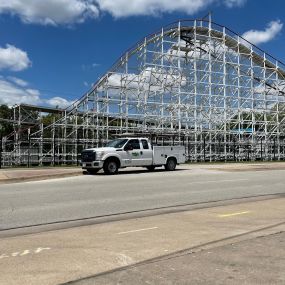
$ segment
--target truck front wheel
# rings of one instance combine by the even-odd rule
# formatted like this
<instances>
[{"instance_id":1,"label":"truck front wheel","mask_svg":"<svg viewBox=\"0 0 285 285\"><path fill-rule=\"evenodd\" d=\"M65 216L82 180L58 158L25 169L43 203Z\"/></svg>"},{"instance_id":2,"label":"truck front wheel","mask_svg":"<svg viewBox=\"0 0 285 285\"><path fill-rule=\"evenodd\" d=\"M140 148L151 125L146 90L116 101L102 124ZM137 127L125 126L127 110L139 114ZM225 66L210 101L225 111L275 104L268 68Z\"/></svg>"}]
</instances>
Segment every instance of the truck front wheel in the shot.
<instances>
[{"instance_id":1,"label":"truck front wheel","mask_svg":"<svg viewBox=\"0 0 285 285\"><path fill-rule=\"evenodd\" d=\"M166 163L165 165L165 169L168 171L174 171L176 167L176 163L177 164L175 159L173 158L169 158Z\"/></svg>"},{"instance_id":2,"label":"truck front wheel","mask_svg":"<svg viewBox=\"0 0 285 285\"><path fill-rule=\"evenodd\" d=\"M97 169L87 169L87 172L92 175L96 174L100 169L99 168Z\"/></svg>"},{"instance_id":3,"label":"truck front wheel","mask_svg":"<svg viewBox=\"0 0 285 285\"><path fill-rule=\"evenodd\" d=\"M118 170L118 166L117 161L109 159L111 160L106 160L104 164L103 169L106 175L107 174L111 174L109 175L117 174Z\"/></svg>"},{"instance_id":4,"label":"truck front wheel","mask_svg":"<svg viewBox=\"0 0 285 285\"><path fill-rule=\"evenodd\" d=\"M148 171L154 171L155 170L155 166L151 165L152 166L148 166L146 167Z\"/></svg>"}]
</instances>

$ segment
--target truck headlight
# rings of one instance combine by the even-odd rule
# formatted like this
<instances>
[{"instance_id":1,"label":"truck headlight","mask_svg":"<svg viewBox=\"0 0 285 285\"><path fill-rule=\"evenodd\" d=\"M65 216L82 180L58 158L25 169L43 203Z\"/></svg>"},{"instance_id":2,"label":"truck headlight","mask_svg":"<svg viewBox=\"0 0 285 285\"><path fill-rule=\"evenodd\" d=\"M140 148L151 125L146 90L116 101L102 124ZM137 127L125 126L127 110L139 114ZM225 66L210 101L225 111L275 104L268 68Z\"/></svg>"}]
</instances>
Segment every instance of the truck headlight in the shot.
<instances>
[{"instance_id":1,"label":"truck headlight","mask_svg":"<svg viewBox=\"0 0 285 285\"><path fill-rule=\"evenodd\" d=\"M106 152L96 152L96 160L101 160L105 153Z\"/></svg>"}]
</instances>

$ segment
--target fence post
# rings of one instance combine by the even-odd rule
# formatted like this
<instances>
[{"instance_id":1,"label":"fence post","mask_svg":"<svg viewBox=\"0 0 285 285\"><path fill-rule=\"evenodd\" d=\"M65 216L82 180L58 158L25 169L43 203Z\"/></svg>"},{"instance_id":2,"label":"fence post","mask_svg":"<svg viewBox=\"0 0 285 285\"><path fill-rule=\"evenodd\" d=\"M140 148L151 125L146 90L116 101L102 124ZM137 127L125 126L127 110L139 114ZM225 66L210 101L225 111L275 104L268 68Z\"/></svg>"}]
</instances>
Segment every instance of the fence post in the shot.
<instances>
[{"instance_id":1,"label":"fence post","mask_svg":"<svg viewBox=\"0 0 285 285\"><path fill-rule=\"evenodd\" d=\"M236 150L235 139L233 140L234 146L234 161L236 161Z\"/></svg>"},{"instance_id":2,"label":"fence post","mask_svg":"<svg viewBox=\"0 0 285 285\"><path fill-rule=\"evenodd\" d=\"M0 140L0 170L2 167L2 142L3 140L2 135L1 133Z\"/></svg>"},{"instance_id":3,"label":"fence post","mask_svg":"<svg viewBox=\"0 0 285 285\"><path fill-rule=\"evenodd\" d=\"M78 152L78 148L79 140L77 137L76 149L76 153L77 157L76 163L77 167L79 165Z\"/></svg>"},{"instance_id":4,"label":"fence post","mask_svg":"<svg viewBox=\"0 0 285 285\"><path fill-rule=\"evenodd\" d=\"M189 136L188 134L187 140L188 154L188 160L190 160L190 147Z\"/></svg>"},{"instance_id":5,"label":"fence post","mask_svg":"<svg viewBox=\"0 0 285 285\"><path fill-rule=\"evenodd\" d=\"M53 139L53 166L55 166L56 154L56 149L55 151L56 145L55 139L56 135L55 137L55 132L54 130Z\"/></svg>"},{"instance_id":6,"label":"fence post","mask_svg":"<svg viewBox=\"0 0 285 285\"><path fill-rule=\"evenodd\" d=\"M219 159L221 162L221 139L219 135L218 146Z\"/></svg>"},{"instance_id":7,"label":"fence post","mask_svg":"<svg viewBox=\"0 0 285 285\"><path fill-rule=\"evenodd\" d=\"M206 139L204 134L203 140L204 154L204 163L206 160Z\"/></svg>"},{"instance_id":8,"label":"fence post","mask_svg":"<svg viewBox=\"0 0 285 285\"><path fill-rule=\"evenodd\" d=\"M261 138L261 160L263 160L263 145L262 144L263 138Z\"/></svg>"},{"instance_id":9,"label":"fence post","mask_svg":"<svg viewBox=\"0 0 285 285\"><path fill-rule=\"evenodd\" d=\"M28 169L30 166L30 150L31 144L30 133L30 129L28 129L28 159L27 163L28 165Z\"/></svg>"},{"instance_id":10,"label":"fence post","mask_svg":"<svg viewBox=\"0 0 285 285\"><path fill-rule=\"evenodd\" d=\"M274 136L274 144L273 148L274 156L274 160L276 160L276 152L275 154L276 146L276 141L275 143L276 139Z\"/></svg>"}]
</instances>

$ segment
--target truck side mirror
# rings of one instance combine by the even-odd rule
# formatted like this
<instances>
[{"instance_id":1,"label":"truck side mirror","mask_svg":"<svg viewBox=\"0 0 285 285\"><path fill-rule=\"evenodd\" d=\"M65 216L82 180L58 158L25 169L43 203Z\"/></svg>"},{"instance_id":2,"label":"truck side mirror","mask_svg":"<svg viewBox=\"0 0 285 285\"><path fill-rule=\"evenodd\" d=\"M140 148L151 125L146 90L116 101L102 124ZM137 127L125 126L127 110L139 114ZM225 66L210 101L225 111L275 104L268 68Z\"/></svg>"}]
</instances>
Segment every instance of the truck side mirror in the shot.
<instances>
[{"instance_id":1,"label":"truck side mirror","mask_svg":"<svg viewBox=\"0 0 285 285\"><path fill-rule=\"evenodd\" d=\"M130 145L126 145L124 149L126 151L132 151L133 149L134 148Z\"/></svg>"}]
</instances>

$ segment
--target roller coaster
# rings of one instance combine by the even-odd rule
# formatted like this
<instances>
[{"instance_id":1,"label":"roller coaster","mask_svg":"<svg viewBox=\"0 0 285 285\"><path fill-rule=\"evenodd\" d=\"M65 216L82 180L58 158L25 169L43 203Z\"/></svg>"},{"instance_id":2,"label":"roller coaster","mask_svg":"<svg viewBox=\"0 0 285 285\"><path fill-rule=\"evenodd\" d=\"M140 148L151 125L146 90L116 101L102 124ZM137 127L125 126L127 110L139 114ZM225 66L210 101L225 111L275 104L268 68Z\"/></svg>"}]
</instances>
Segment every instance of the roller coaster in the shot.
<instances>
[{"instance_id":1,"label":"roller coaster","mask_svg":"<svg viewBox=\"0 0 285 285\"><path fill-rule=\"evenodd\" d=\"M229 29L211 21L198 19L175 22L144 38L123 54L115 63L93 86L88 92L66 109L61 111L59 118L49 125L40 124L28 127L21 124L20 114L12 135L2 140L3 153L2 158L7 165L79 164L81 150L91 146L100 146L112 139L122 135L135 136L148 136L156 145L183 144L189 161L270 160L285 160L285 65Z\"/></svg>"}]
</instances>

